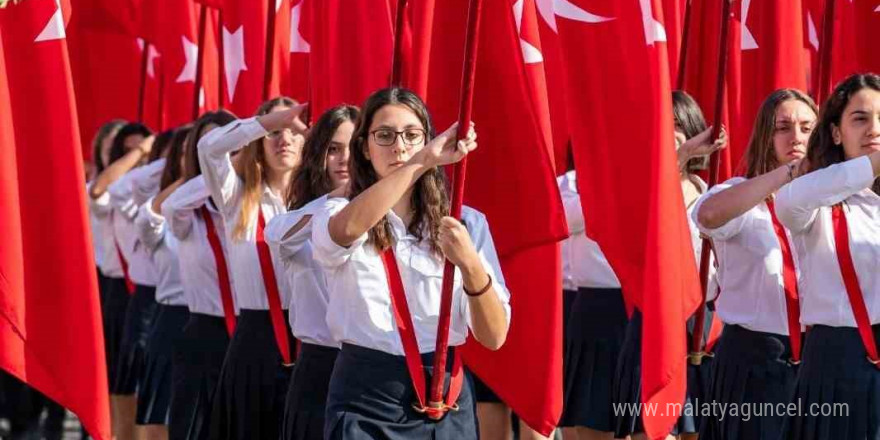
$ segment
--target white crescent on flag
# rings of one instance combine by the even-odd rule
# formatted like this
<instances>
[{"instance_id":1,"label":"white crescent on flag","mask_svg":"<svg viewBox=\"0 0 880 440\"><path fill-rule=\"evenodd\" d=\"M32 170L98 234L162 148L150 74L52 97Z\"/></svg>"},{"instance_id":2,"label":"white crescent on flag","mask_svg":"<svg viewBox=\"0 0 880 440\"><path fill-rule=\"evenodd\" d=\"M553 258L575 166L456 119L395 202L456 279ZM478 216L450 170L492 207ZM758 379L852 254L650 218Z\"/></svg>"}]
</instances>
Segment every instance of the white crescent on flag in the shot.
<instances>
[{"instance_id":1,"label":"white crescent on flag","mask_svg":"<svg viewBox=\"0 0 880 440\"><path fill-rule=\"evenodd\" d=\"M753 35L747 27L747 22L751 1L752 0L743 0L741 7L741 48L742 51L758 49L759 47Z\"/></svg>"},{"instance_id":2,"label":"white crescent on flag","mask_svg":"<svg viewBox=\"0 0 880 440\"><path fill-rule=\"evenodd\" d=\"M811 14L807 11L808 36L809 41L813 48L818 51L820 43L819 41L817 29L814 21Z\"/></svg>"},{"instance_id":3,"label":"white crescent on flag","mask_svg":"<svg viewBox=\"0 0 880 440\"><path fill-rule=\"evenodd\" d=\"M640 0L640 5L642 14L643 24L645 34L646 44L652 45L656 42L667 42L667 36L664 26L654 18L651 0Z\"/></svg>"},{"instance_id":4,"label":"white crescent on flag","mask_svg":"<svg viewBox=\"0 0 880 440\"><path fill-rule=\"evenodd\" d=\"M188 40L185 36L181 36L182 47L185 57L185 65L176 80L177 83L190 82L195 82L197 69L197 62L199 49L198 45Z\"/></svg>"},{"instance_id":5,"label":"white crescent on flag","mask_svg":"<svg viewBox=\"0 0 880 440\"><path fill-rule=\"evenodd\" d=\"M247 67L245 63L243 26L239 26L237 30L231 33L224 26L223 31L224 57L225 63L224 68L227 80L227 90L230 100L233 99L238 79L241 71L246 71Z\"/></svg>"},{"instance_id":6,"label":"white crescent on flag","mask_svg":"<svg viewBox=\"0 0 880 440\"><path fill-rule=\"evenodd\" d=\"M302 8L303 0L291 9L291 21L290 30L291 34L290 39L290 53L310 53L310 44L304 39L299 30L299 26L302 18Z\"/></svg>"},{"instance_id":7,"label":"white crescent on flag","mask_svg":"<svg viewBox=\"0 0 880 440\"><path fill-rule=\"evenodd\" d=\"M160 57L160 53L157 50L154 45L150 44L149 49L147 64L147 75L151 78L155 78L155 62L156 58ZM144 49L144 40L139 37L136 41L140 51L142 52Z\"/></svg>"},{"instance_id":8,"label":"white crescent on flag","mask_svg":"<svg viewBox=\"0 0 880 440\"><path fill-rule=\"evenodd\" d=\"M604 17L588 12L567 0L537 0L538 8L539 12L554 32L558 33L555 18L557 16L581 22L593 24L613 20L613 17Z\"/></svg>"},{"instance_id":9,"label":"white crescent on flag","mask_svg":"<svg viewBox=\"0 0 880 440\"><path fill-rule=\"evenodd\" d=\"M525 64L536 64L544 61L542 52L531 44L524 40L521 36L523 8L524 6L524 0L517 0L513 7L514 14L518 36L519 35L520 45L523 53Z\"/></svg>"},{"instance_id":10,"label":"white crescent on flag","mask_svg":"<svg viewBox=\"0 0 880 440\"><path fill-rule=\"evenodd\" d=\"M36 38L34 42L40 42L58 40L66 38L66 34L62 9L59 0L55 0L57 8L44 28Z\"/></svg>"}]
</instances>

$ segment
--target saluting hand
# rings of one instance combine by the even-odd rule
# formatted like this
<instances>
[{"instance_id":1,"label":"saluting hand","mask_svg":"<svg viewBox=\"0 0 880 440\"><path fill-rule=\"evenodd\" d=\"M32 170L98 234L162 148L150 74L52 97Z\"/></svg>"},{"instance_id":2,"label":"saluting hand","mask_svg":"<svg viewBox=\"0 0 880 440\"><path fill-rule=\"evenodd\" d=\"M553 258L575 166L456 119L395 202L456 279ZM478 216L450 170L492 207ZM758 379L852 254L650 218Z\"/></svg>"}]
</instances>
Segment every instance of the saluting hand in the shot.
<instances>
[{"instance_id":1,"label":"saluting hand","mask_svg":"<svg viewBox=\"0 0 880 440\"><path fill-rule=\"evenodd\" d=\"M477 143L476 141L477 135L472 121L466 138L456 142L458 126L458 122L454 124L441 134L430 141L417 155L422 157L426 164L431 167L441 166L455 163L460 161L469 153L477 148Z\"/></svg>"}]
</instances>

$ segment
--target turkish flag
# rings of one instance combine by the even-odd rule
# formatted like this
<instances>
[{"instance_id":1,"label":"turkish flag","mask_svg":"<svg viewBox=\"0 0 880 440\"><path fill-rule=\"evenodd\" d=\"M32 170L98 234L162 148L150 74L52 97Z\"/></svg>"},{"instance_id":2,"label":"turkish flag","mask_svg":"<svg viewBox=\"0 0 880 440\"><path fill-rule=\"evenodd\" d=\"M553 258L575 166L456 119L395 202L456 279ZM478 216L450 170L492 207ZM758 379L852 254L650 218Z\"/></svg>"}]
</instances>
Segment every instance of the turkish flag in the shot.
<instances>
[{"instance_id":1,"label":"turkish flag","mask_svg":"<svg viewBox=\"0 0 880 440\"><path fill-rule=\"evenodd\" d=\"M570 139L569 123L567 113L567 104L568 94L565 88L564 66L559 41L556 18L554 11L553 0L536 0L536 6L541 19L538 24L543 56L549 107L549 112L552 129L555 169L557 175L564 174L568 169L568 155Z\"/></svg>"},{"instance_id":2,"label":"turkish flag","mask_svg":"<svg viewBox=\"0 0 880 440\"><path fill-rule=\"evenodd\" d=\"M437 0L410 0L406 3L407 9L407 19L403 24L408 27L403 34L404 42L397 44L404 44L404 49L402 53L404 74L402 80L402 85L412 90L425 100L429 100L428 87L430 76L430 66L431 48L434 26L434 12ZM395 6L394 15L398 13Z\"/></svg>"},{"instance_id":3,"label":"turkish flag","mask_svg":"<svg viewBox=\"0 0 880 440\"><path fill-rule=\"evenodd\" d=\"M683 89L697 101L709 126L715 124L715 108L719 58L719 46L721 30L722 1L692 1L687 60L685 68ZM719 183L733 176L741 157L735 155L734 151L741 152L743 146L748 140L750 129L745 132L734 129L741 127L740 81L741 77L740 46L740 28L741 0L732 0L731 5L731 14L729 28L727 50L728 61L725 78L724 102L720 121L728 130L729 147L719 151L720 157Z\"/></svg>"},{"instance_id":4,"label":"turkish flag","mask_svg":"<svg viewBox=\"0 0 880 440\"><path fill-rule=\"evenodd\" d=\"M738 138L741 142L733 145L732 157L744 157L748 136L751 131L760 106L769 94L780 88L794 88L803 91L807 91L807 73L809 68L803 48L803 12L800 2L742 0L742 94L741 125L735 130L743 134Z\"/></svg>"},{"instance_id":5,"label":"turkish flag","mask_svg":"<svg viewBox=\"0 0 880 440\"><path fill-rule=\"evenodd\" d=\"M623 0L612 2L597 0L578 0L556 17L566 70L570 120L580 122L570 126L580 195L585 215L588 235L598 241L619 279L627 302L638 306L643 315L642 398L645 404L681 404L684 400L686 385L686 321L701 302L701 294L674 153L671 89L660 0ZM650 438L661 438L669 432L678 415L665 413L642 414L646 432Z\"/></svg>"},{"instance_id":6,"label":"turkish flag","mask_svg":"<svg viewBox=\"0 0 880 440\"><path fill-rule=\"evenodd\" d=\"M311 113L315 119L324 111L341 103L360 104L373 92L390 85L393 49L393 33L394 17L389 3L397 0L324 0L319 2L306 0L303 6L306 22L300 25L301 31L310 44L311 50L309 61L311 83L310 87Z\"/></svg>"},{"instance_id":7,"label":"turkish flag","mask_svg":"<svg viewBox=\"0 0 880 440\"><path fill-rule=\"evenodd\" d=\"M309 73L309 58L311 50L311 46L303 34L301 27L305 30L304 22L306 18L304 14L304 3L308 0L292 0L293 5L290 12L289 68L289 78L288 87L284 94L295 99L299 102L306 102L310 101L309 92L309 86L310 82ZM315 115L316 118L321 115Z\"/></svg>"},{"instance_id":8,"label":"turkish flag","mask_svg":"<svg viewBox=\"0 0 880 440\"><path fill-rule=\"evenodd\" d=\"M464 355L468 366L533 429L548 435L558 422L562 406L561 303L561 274L558 241L568 235L556 182L549 135L535 100L539 93L539 70L533 69L540 54L534 3L506 0L483 0L479 48L477 53L473 103L473 119L479 134L480 148L469 156L464 202L487 215L511 297L511 325L506 342L500 350L491 352L471 341L465 346ZM468 0L444 0L435 4L427 103L438 130L448 127L458 119Z\"/></svg>"},{"instance_id":9,"label":"turkish flag","mask_svg":"<svg viewBox=\"0 0 880 440\"><path fill-rule=\"evenodd\" d=\"M670 78L674 85L677 80L680 61L680 55L683 38L686 7L687 0L662 0L662 4L664 20L664 24L667 40L666 44L667 48L668 61L670 72Z\"/></svg>"},{"instance_id":10,"label":"turkish flag","mask_svg":"<svg viewBox=\"0 0 880 440\"><path fill-rule=\"evenodd\" d=\"M169 128L182 125L193 120L193 114L198 54L198 6L191 0L157 0L144 5L144 14L162 17L161 26L156 22L155 40L151 40L162 57L162 90L163 112L162 128Z\"/></svg>"},{"instance_id":11,"label":"turkish flag","mask_svg":"<svg viewBox=\"0 0 880 440\"><path fill-rule=\"evenodd\" d=\"M0 336L0 366L75 413L95 438L110 439L110 423L102 328L93 253L87 217L80 139L61 7L53 0L29 0L0 9L0 171L0 226L4 232L3 245L0 249ZM57 221L63 212L64 222Z\"/></svg>"}]
</instances>

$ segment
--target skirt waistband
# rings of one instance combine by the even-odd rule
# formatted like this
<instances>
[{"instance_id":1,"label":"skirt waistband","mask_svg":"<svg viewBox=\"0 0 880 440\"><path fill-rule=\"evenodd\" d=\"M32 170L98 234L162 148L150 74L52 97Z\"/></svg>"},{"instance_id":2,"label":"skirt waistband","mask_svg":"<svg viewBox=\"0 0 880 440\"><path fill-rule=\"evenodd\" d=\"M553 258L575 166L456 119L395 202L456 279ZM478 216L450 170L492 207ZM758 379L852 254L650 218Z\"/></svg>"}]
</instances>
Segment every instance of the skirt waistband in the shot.
<instances>
[{"instance_id":1,"label":"skirt waistband","mask_svg":"<svg viewBox=\"0 0 880 440\"><path fill-rule=\"evenodd\" d=\"M344 358L351 359L357 362L373 363L387 365L406 369L406 358L404 357L373 349L348 343L343 343L340 355ZM421 353L422 363L424 367L429 368L433 367L435 352ZM454 358L454 351L457 347L449 347L445 371L451 372Z\"/></svg>"}]
</instances>

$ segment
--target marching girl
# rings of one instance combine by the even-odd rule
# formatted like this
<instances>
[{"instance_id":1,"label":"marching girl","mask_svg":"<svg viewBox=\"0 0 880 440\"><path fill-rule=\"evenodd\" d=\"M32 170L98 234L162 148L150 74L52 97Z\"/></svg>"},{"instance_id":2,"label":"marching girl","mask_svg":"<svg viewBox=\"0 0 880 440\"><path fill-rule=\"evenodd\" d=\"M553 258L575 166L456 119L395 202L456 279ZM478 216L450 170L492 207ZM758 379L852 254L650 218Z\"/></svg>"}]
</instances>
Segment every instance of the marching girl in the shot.
<instances>
[{"instance_id":1,"label":"marching girl","mask_svg":"<svg viewBox=\"0 0 880 440\"><path fill-rule=\"evenodd\" d=\"M715 303L715 311L725 325L715 351L707 401L719 402L725 405L787 404L793 391L800 356L801 328L799 317L797 260L789 235L776 216L774 198L776 192L793 178L798 163L806 154L807 143L816 121L818 109L810 98L798 90L782 89L774 92L765 100L758 114L745 159L747 166L745 177L736 177L714 187L699 199L691 215L699 230L712 239L719 261L716 276L721 289ZM780 436L783 414L766 413L746 420L739 417L718 414L702 418L701 436L705 439L776 439Z\"/></svg>"},{"instance_id":2,"label":"marching girl","mask_svg":"<svg viewBox=\"0 0 880 440\"><path fill-rule=\"evenodd\" d=\"M801 409L798 414L788 413L783 424L783 439L880 439L880 378L876 341L880 331L880 214L880 96L880 76L874 74L852 75L838 85L822 107L818 123L809 141L806 161L809 174L799 177L779 190L776 201L777 217L791 232L801 269L801 323L810 328L792 401Z\"/></svg>"},{"instance_id":3,"label":"marching girl","mask_svg":"<svg viewBox=\"0 0 880 440\"><path fill-rule=\"evenodd\" d=\"M288 98L276 98L261 105L255 117L230 123L205 134L198 143L198 154L202 173L213 200L224 219L229 266L240 313L223 365L220 379L212 404L209 438L216 439L278 438L292 363L291 355L296 351L287 320L289 292L283 277L276 281L281 267L273 259L263 238L265 225L276 215L287 212L289 185L300 162L305 127L298 118L303 108Z\"/></svg>"},{"instance_id":4,"label":"marching girl","mask_svg":"<svg viewBox=\"0 0 880 440\"><path fill-rule=\"evenodd\" d=\"M157 305L155 321L150 332L145 353L145 369L142 383L138 388L137 425L143 425L146 437L152 439L168 439L169 404L171 397L171 363L173 346L182 333L182 329L188 318L188 312L181 282L177 251L177 241L167 230L165 219L158 213L161 203L155 201L157 197L151 197L140 206L135 221L139 239L150 255L157 271L157 282L155 298ZM165 165L160 175L158 190L162 191L180 178L182 166L184 142L192 127L184 126L176 130L165 160ZM134 179L133 187L153 193L154 175L144 175Z\"/></svg>"},{"instance_id":5,"label":"marching girl","mask_svg":"<svg viewBox=\"0 0 880 440\"><path fill-rule=\"evenodd\" d=\"M266 227L266 238L275 256L282 261L285 267L284 274L291 288L290 323L294 336L302 342L287 396L281 439L293 440L323 439L324 414L330 377L340 345L332 336L326 322L328 297L327 286L323 271L312 257L310 220L325 201L329 192L341 189L349 183L349 144L359 111L355 106L342 105L325 111L311 129L304 145L302 163L291 185L292 211L275 217Z\"/></svg>"},{"instance_id":6,"label":"marching girl","mask_svg":"<svg viewBox=\"0 0 880 440\"><path fill-rule=\"evenodd\" d=\"M689 219L698 198L707 190L707 184L695 173L707 167L709 155L726 146L727 138L726 131L722 129L718 139L711 140L712 128L707 126L701 110L695 100L683 91L673 91L674 131L682 190L696 261L699 262L702 249L702 240L696 225ZM640 310L635 309L629 322L614 381L615 402L640 403L641 385L641 347L642 319ZM704 358L701 365L687 365L688 382L685 405L692 405L705 399L703 395L708 384L711 358ZM634 414L628 413L616 416L616 437L621 438L631 434L633 438L644 438L644 430L641 419ZM670 435L696 439L700 426L699 412L683 411ZM703 327L704 336L710 328L713 314L707 308ZM688 332L685 336L690 342L695 320L692 316L688 323ZM709 289L714 290L711 283Z\"/></svg>"},{"instance_id":7,"label":"marching girl","mask_svg":"<svg viewBox=\"0 0 880 440\"><path fill-rule=\"evenodd\" d=\"M94 200L89 196L89 214L97 271L99 292L102 306L103 307L107 285L107 272L111 272L117 277L121 277L121 270L117 259L113 265L104 270L107 249L102 230L107 227L109 208L109 195L103 197L102 201ZM109 165L110 153L114 138L125 122L120 120L114 120L103 124L96 133L92 143L92 151L93 163L86 187L87 194L97 176ZM106 357L109 366L109 351Z\"/></svg>"},{"instance_id":8,"label":"marching girl","mask_svg":"<svg viewBox=\"0 0 880 440\"><path fill-rule=\"evenodd\" d=\"M111 195L107 189L112 185L116 185L123 176L133 168L145 162L153 149L160 150L163 144L170 141L170 132L155 140L148 128L138 123L129 123L120 128L112 143L107 167L93 180L89 193L93 205L103 206L106 211L106 227L102 228L106 268L110 277L107 283L107 290L102 310L106 349L108 353L108 371L111 401L113 433L120 438L132 438L136 412L136 376L127 371L133 368L129 353L135 345L128 341L133 335L126 328L126 319L132 296L135 292L135 285L130 272L130 260L124 256L130 249L123 247L133 237L133 233L126 235L127 241L118 233L116 227L117 220L123 217L111 202ZM138 271L135 276L143 274Z\"/></svg>"},{"instance_id":9,"label":"marching girl","mask_svg":"<svg viewBox=\"0 0 880 440\"><path fill-rule=\"evenodd\" d=\"M200 138L212 129L231 123L236 119L231 113L222 110L205 114L196 121L185 143L183 178L162 190L153 205L159 204L167 229L176 238L181 280L190 316L174 348L172 357L171 398L168 422L169 437L173 440L207 438L207 418L210 413L211 398L218 383L221 367L235 323L235 310L225 242L226 238L223 219L216 207L210 200L210 194L202 177L197 154L197 145Z\"/></svg>"},{"instance_id":10,"label":"marching girl","mask_svg":"<svg viewBox=\"0 0 880 440\"><path fill-rule=\"evenodd\" d=\"M466 140L455 142L456 125L434 139L429 114L422 100L406 89L391 88L377 91L367 99L351 139L349 171L351 178L348 197L331 197L312 220L312 256L325 268L329 291L327 323L335 339L343 343L330 381L324 434L330 439L478 438L471 387L462 381L463 373L455 351L471 330L476 340L489 349L498 349L506 338L509 322L509 299L485 216L471 208L463 208L463 222L448 217L449 205L444 172L438 167L459 161L477 146L472 128ZM445 372L435 374L450 374L450 395L444 394L445 403L430 404L425 378L430 377L437 334L443 267L446 258L456 266L449 341L450 351ZM444 416L437 422L428 415Z\"/></svg>"},{"instance_id":11,"label":"marching girl","mask_svg":"<svg viewBox=\"0 0 880 440\"><path fill-rule=\"evenodd\" d=\"M627 316L619 281L597 243L586 235L584 216L576 184L576 172L572 169L558 179L570 236L563 244L563 265L564 307L564 358L563 413L560 424L567 439L590 439L613 438L612 385L609 379L614 376L627 322Z\"/></svg>"}]
</instances>

